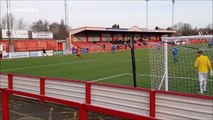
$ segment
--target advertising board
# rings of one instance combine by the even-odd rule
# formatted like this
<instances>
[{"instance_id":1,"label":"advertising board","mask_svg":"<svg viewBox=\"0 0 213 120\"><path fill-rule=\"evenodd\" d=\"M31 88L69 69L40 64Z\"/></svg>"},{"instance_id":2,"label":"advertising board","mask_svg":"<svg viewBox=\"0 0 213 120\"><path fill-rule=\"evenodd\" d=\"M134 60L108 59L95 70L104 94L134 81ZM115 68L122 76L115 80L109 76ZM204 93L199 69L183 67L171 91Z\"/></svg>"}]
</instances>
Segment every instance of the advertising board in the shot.
<instances>
[{"instance_id":1,"label":"advertising board","mask_svg":"<svg viewBox=\"0 0 213 120\"><path fill-rule=\"evenodd\" d=\"M32 32L32 38L36 38L45 39L53 39L53 33L51 32L46 32L42 31L44 32Z\"/></svg>"},{"instance_id":2,"label":"advertising board","mask_svg":"<svg viewBox=\"0 0 213 120\"><path fill-rule=\"evenodd\" d=\"M11 38L23 38L28 39L29 38L28 35L28 31L24 30L12 30L11 33ZM8 35L8 30L4 29L2 31L2 38L9 38Z\"/></svg>"}]
</instances>

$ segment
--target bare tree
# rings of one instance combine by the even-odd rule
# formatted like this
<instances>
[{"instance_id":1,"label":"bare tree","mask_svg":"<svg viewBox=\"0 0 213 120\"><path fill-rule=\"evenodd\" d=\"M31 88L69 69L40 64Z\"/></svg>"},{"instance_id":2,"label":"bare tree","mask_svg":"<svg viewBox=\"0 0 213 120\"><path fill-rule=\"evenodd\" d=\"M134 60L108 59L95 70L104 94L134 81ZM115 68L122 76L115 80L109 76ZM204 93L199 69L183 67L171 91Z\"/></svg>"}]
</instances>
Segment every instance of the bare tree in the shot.
<instances>
[{"instance_id":1,"label":"bare tree","mask_svg":"<svg viewBox=\"0 0 213 120\"><path fill-rule=\"evenodd\" d=\"M25 30L27 28L27 24L24 22L23 18L20 18L17 22L16 29L21 30Z\"/></svg>"},{"instance_id":2,"label":"bare tree","mask_svg":"<svg viewBox=\"0 0 213 120\"><path fill-rule=\"evenodd\" d=\"M119 24L115 24L111 27L114 28L120 28Z\"/></svg>"},{"instance_id":3,"label":"bare tree","mask_svg":"<svg viewBox=\"0 0 213 120\"><path fill-rule=\"evenodd\" d=\"M173 29L177 31L185 24L183 22L179 22L173 26Z\"/></svg>"},{"instance_id":4,"label":"bare tree","mask_svg":"<svg viewBox=\"0 0 213 120\"><path fill-rule=\"evenodd\" d=\"M208 24L207 27L207 29L209 29L213 30L213 24Z\"/></svg>"},{"instance_id":5,"label":"bare tree","mask_svg":"<svg viewBox=\"0 0 213 120\"><path fill-rule=\"evenodd\" d=\"M56 22L54 22L49 25L50 31L54 32L52 33L57 33L59 30L59 24Z\"/></svg>"},{"instance_id":6,"label":"bare tree","mask_svg":"<svg viewBox=\"0 0 213 120\"><path fill-rule=\"evenodd\" d=\"M23 18L18 18L20 19L14 18L16 17L12 14L9 14L10 18L9 17L10 21L9 24L11 29L23 30L27 29L27 25L24 21ZM6 15L2 18L2 22L1 27L3 29L7 29L8 28L7 25L8 21L7 23L8 18L7 20L7 15Z\"/></svg>"},{"instance_id":7,"label":"bare tree","mask_svg":"<svg viewBox=\"0 0 213 120\"><path fill-rule=\"evenodd\" d=\"M65 24L63 19L62 18L60 25L59 26L59 30L57 34L57 39L66 39L66 38L68 35L68 31L65 29L67 28Z\"/></svg>"},{"instance_id":8,"label":"bare tree","mask_svg":"<svg viewBox=\"0 0 213 120\"><path fill-rule=\"evenodd\" d=\"M2 18L2 22L1 27L3 29L7 29L7 20Z\"/></svg>"},{"instance_id":9,"label":"bare tree","mask_svg":"<svg viewBox=\"0 0 213 120\"><path fill-rule=\"evenodd\" d=\"M186 36L187 35L191 35L192 33L192 26L190 24L187 23L183 24L183 26L178 30L182 33L180 34Z\"/></svg>"},{"instance_id":10,"label":"bare tree","mask_svg":"<svg viewBox=\"0 0 213 120\"><path fill-rule=\"evenodd\" d=\"M208 33L209 34L213 34L213 24L208 24L206 28L206 29Z\"/></svg>"},{"instance_id":11,"label":"bare tree","mask_svg":"<svg viewBox=\"0 0 213 120\"><path fill-rule=\"evenodd\" d=\"M31 30L34 31L49 31L49 24L46 20L42 21L43 20L39 20L35 22L34 21L31 27Z\"/></svg>"},{"instance_id":12,"label":"bare tree","mask_svg":"<svg viewBox=\"0 0 213 120\"><path fill-rule=\"evenodd\" d=\"M15 27L15 20L16 22L14 15L10 13L9 15L10 19L10 20L9 24L10 28L14 29ZM7 15L5 15L2 19L2 29L7 29L7 22L8 18L7 20Z\"/></svg>"}]
</instances>

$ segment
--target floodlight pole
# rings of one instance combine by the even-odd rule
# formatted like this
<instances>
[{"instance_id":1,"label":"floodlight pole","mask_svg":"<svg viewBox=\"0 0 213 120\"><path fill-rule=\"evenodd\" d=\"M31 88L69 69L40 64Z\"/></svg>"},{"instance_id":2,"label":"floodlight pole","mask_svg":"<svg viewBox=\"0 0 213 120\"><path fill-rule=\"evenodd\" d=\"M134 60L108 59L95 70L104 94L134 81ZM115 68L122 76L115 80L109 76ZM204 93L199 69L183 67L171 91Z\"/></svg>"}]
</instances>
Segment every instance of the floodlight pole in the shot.
<instances>
[{"instance_id":1,"label":"floodlight pole","mask_svg":"<svg viewBox=\"0 0 213 120\"><path fill-rule=\"evenodd\" d=\"M172 26L170 27L174 27L174 8L175 0L172 0Z\"/></svg>"},{"instance_id":2,"label":"floodlight pole","mask_svg":"<svg viewBox=\"0 0 213 120\"><path fill-rule=\"evenodd\" d=\"M136 67L135 58L134 45L133 41L134 39L134 35L132 35L132 38L130 42L131 42L131 53L132 65L132 69L133 77L134 87L137 87L136 78Z\"/></svg>"},{"instance_id":3,"label":"floodlight pole","mask_svg":"<svg viewBox=\"0 0 213 120\"><path fill-rule=\"evenodd\" d=\"M64 0L65 12L65 21L66 29L69 30L67 28L69 24L68 19L68 7L67 0Z\"/></svg>"},{"instance_id":4,"label":"floodlight pole","mask_svg":"<svg viewBox=\"0 0 213 120\"><path fill-rule=\"evenodd\" d=\"M68 38L66 34L66 48L69 48L70 47L70 43L69 38L70 37L69 34L69 26L68 13L68 1L66 0L64 0L64 6L65 10L64 8L65 12L65 22L66 28L66 32L68 32Z\"/></svg>"},{"instance_id":5,"label":"floodlight pole","mask_svg":"<svg viewBox=\"0 0 213 120\"><path fill-rule=\"evenodd\" d=\"M0 28L2 31L2 22L1 11L0 14ZM1 8L1 0L0 1L0 10Z\"/></svg>"},{"instance_id":6,"label":"floodlight pole","mask_svg":"<svg viewBox=\"0 0 213 120\"><path fill-rule=\"evenodd\" d=\"M145 0L146 2L146 29L148 29L148 1L150 0Z\"/></svg>"},{"instance_id":7,"label":"floodlight pole","mask_svg":"<svg viewBox=\"0 0 213 120\"><path fill-rule=\"evenodd\" d=\"M12 34L12 30L11 32L12 26L9 25L11 25L10 16L11 18L11 13L9 15L9 10L10 8L10 13L11 11L10 6L11 8L10 3L10 1L8 0L6 1L7 7L7 26L8 32L7 30L7 35L9 39L9 50L10 52L14 52L14 48L13 39L11 38Z\"/></svg>"}]
</instances>

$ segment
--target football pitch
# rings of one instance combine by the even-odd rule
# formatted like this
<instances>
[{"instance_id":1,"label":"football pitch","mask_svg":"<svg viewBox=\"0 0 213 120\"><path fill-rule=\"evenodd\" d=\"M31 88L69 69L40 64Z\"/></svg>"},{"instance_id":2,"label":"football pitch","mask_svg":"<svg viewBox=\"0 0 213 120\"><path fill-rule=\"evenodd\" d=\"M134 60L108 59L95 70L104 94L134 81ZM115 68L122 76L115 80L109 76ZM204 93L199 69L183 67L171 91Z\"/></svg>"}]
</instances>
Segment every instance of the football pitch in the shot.
<instances>
[{"instance_id":1,"label":"football pitch","mask_svg":"<svg viewBox=\"0 0 213 120\"><path fill-rule=\"evenodd\" d=\"M113 54L112 52L102 52L96 53L82 54L82 58L75 59L75 55L59 55L43 57L27 58L17 59L1 60L1 72L4 73L22 74L26 75L47 77L62 78L73 80L93 81L105 83L122 85L133 86L131 54L130 49L126 51L120 52L118 51ZM197 75L194 71L193 66L194 66L194 62L197 56L196 51L192 51L191 58L190 62L183 60L185 56L190 56L188 55L184 55L185 53L180 50L179 59L178 65L173 63L172 55L173 54L169 53L169 75L170 73L169 89L173 91L185 92L189 93L193 93L197 94L199 90L199 84L198 80ZM137 87L147 88L151 88L151 78L154 74L150 72L149 55L148 49L135 49L136 67L136 71ZM210 81L208 81L208 93L205 95L213 95L212 78L213 77L209 77ZM209 53L208 55L211 60L213 55ZM195 79L191 80L192 75Z\"/></svg>"},{"instance_id":2,"label":"football pitch","mask_svg":"<svg viewBox=\"0 0 213 120\"><path fill-rule=\"evenodd\" d=\"M1 72L6 73L22 74L36 76L63 78L74 80L94 81L108 83L124 85L133 86L133 82L131 72L132 74L131 57L131 51L127 51L119 52L118 51L113 54L112 52L91 53L87 54L82 54L82 58L75 59L75 55L60 55L43 57L18 59L4 60L1 61ZM136 61L137 81L137 86L140 87L150 88L149 68L148 57L148 53L146 49L142 50L135 50Z\"/></svg>"}]
</instances>

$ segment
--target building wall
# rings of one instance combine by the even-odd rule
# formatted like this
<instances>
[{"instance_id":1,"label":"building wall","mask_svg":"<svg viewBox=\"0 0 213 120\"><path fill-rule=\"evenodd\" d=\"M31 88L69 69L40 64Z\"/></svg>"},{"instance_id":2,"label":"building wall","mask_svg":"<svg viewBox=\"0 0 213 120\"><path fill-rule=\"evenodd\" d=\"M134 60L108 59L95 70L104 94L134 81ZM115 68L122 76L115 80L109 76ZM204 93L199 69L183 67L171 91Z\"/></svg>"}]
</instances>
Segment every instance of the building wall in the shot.
<instances>
[{"instance_id":1,"label":"building wall","mask_svg":"<svg viewBox=\"0 0 213 120\"><path fill-rule=\"evenodd\" d=\"M103 34L102 35L102 41L109 41L107 42L112 41L112 35L109 33L105 33Z\"/></svg>"},{"instance_id":2,"label":"building wall","mask_svg":"<svg viewBox=\"0 0 213 120\"><path fill-rule=\"evenodd\" d=\"M161 39L161 35L162 35L164 34L156 33L134 33L136 34L132 33L122 33L116 32L118 33L114 32L113 33L109 32L105 32L101 33L102 32L95 32L95 31L93 32L91 31L87 33L86 32L74 34L72 38L73 42L91 42L95 41L97 42L103 40L101 41L108 41L119 40L126 41L130 39L132 39L132 34L134 34L134 40L141 40L139 39L146 40L155 40L159 41ZM102 39L101 38L102 35Z\"/></svg>"},{"instance_id":3,"label":"building wall","mask_svg":"<svg viewBox=\"0 0 213 120\"><path fill-rule=\"evenodd\" d=\"M77 33L79 34L75 34L73 37L73 42L86 42L86 33Z\"/></svg>"},{"instance_id":4,"label":"building wall","mask_svg":"<svg viewBox=\"0 0 213 120\"><path fill-rule=\"evenodd\" d=\"M141 38L141 34L134 34L134 40L140 40Z\"/></svg>"},{"instance_id":5,"label":"building wall","mask_svg":"<svg viewBox=\"0 0 213 120\"><path fill-rule=\"evenodd\" d=\"M132 35L130 34L124 34L124 41L126 41L132 38Z\"/></svg>"},{"instance_id":6,"label":"building wall","mask_svg":"<svg viewBox=\"0 0 213 120\"><path fill-rule=\"evenodd\" d=\"M88 42L99 41L100 41L100 34L98 33L88 33Z\"/></svg>"},{"instance_id":7,"label":"building wall","mask_svg":"<svg viewBox=\"0 0 213 120\"><path fill-rule=\"evenodd\" d=\"M114 40L123 40L123 35L121 34L113 34Z\"/></svg>"},{"instance_id":8,"label":"building wall","mask_svg":"<svg viewBox=\"0 0 213 120\"><path fill-rule=\"evenodd\" d=\"M150 40L156 40L156 34L150 34Z\"/></svg>"},{"instance_id":9,"label":"building wall","mask_svg":"<svg viewBox=\"0 0 213 120\"><path fill-rule=\"evenodd\" d=\"M35 51L43 49L50 50L57 50L57 45L56 40L33 40L35 39L31 40L33 39L29 40L30 39L26 40L22 40L20 39L18 40L14 40L14 48L15 52L22 51ZM9 40L0 40L0 41L6 45L6 50L8 53L9 49Z\"/></svg>"},{"instance_id":10,"label":"building wall","mask_svg":"<svg viewBox=\"0 0 213 120\"><path fill-rule=\"evenodd\" d=\"M147 33L148 34L144 33L142 35L142 40L149 40L149 34Z\"/></svg>"}]
</instances>

